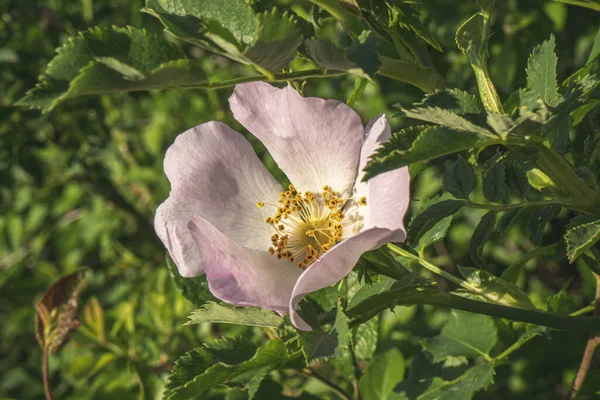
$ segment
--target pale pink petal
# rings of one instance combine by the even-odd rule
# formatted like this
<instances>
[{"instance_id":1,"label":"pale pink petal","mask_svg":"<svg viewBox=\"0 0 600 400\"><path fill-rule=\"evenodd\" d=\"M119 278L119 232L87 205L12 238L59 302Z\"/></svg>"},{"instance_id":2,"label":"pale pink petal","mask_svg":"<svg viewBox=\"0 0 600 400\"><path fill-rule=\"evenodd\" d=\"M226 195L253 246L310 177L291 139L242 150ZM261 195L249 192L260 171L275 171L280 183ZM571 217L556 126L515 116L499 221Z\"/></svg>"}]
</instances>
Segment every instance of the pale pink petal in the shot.
<instances>
[{"instance_id":1,"label":"pale pink petal","mask_svg":"<svg viewBox=\"0 0 600 400\"><path fill-rule=\"evenodd\" d=\"M367 124L366 135L360 154L359 175L354 186L354 196L358 198L366 196L367 200L367 206L358 208L358 212L364 214L364 230L374 227L391 229L394 233L390 241L401 242L405 240L406 236L403 219L408 208L410 197L410 178L408 168L405 167L381 174L371 179L367 183L361 181L364 175L362 171L366 165L369 158L381 144L389 139L391 135L390 125L383 115Z\"/></svg>"},{"instance_id":2,"label":"pale pink petal","mask_svg":"<svg viewBox=\"0 0 600 400\"><path fill-rule=\"evenodd\" d=\"M197 126L179 135L167 152L164 163L164 168L171 185L170 198L156 211L155 226L159 236L165 244L183 276L196 276L202 272L202 266L198 264L200 257L194 250L195 246L187 228L188 221L194 216L201 216L238 244L254 249L265 250L270 242L272 229L264 220L273 212L267 208L258 209L255 204L260 201L272 202L279 198L279 193L283 190L257 157L250 143L241 135L220 122L211 122Z\"/></svg>"},{"instance_id":3,"label":"pale pink petal","mask_svg":"<svg viewBox=\"0 0 600 400\"><path fill-rule=\"evenodd\" d=\"M372 228L361 232L354 236L339 243L326 253L302 273L294 287L289 306L289 310L292 323L299 329L307 331L311 331L311 327L300 317L296 311L297 304L305 295L336 283L348 274L353 269L361 255L365 252L379 247L388 242L393 232L387 229Z\"/></svg>"},{"instance_id":4,"label":"pale pink petal","mask_svg":"<svg viewBox=\"0 0 600 400\"><path fill-rule=\"evenodd\" d=\"M330 185L335 191L342 192L352 188L357 174L357 168L364 130L360 118L350 107L338 101L315 98L304 98L290 86L280 89L263 82L236 85L233 95L228 99L235 118L264 144L279 166L298 190L304 191L321 192L323 185Z\"/></svg>"},{"instance_id":5,"label":"pale pink petal","mask_svg":"<svg viewBox=\"0 0 600 400\"><path fill-rule=\"evenodd\" d=\"M254 306L273 310L283 315L287 310L291 294L295 283L302 271L294 264L284 259L279 260L265 251L252 250L238 244L233 241L208 222L200 217L193 217L188 226L201 255L201 259L207 278L210 290L216 297L230 304L244 306Z\"/></svg>"}]
</instances>

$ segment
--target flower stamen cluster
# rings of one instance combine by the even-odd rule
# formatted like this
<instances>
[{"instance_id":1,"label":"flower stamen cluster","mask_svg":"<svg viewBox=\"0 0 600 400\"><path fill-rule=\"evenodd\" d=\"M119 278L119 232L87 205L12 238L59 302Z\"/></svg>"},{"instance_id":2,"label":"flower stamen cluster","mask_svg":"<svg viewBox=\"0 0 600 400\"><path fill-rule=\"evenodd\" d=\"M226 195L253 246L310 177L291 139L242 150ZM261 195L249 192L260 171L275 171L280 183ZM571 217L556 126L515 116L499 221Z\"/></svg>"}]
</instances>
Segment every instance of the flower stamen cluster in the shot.
<instances>
[{"instance_id":1,"label":"flower stamen cluster","mask_svg":"<svg viewBox=\"0 0 600 400\"><path fill-rule=\"evenodd\" d=\"M287 191L281 193L277 204L260 202L256 204L259 209L267 205L277 208L275 214L266 218L266 223L272 226L275 232L271 237L271 246L268 250L271 255L287 259L292 263L297 262L298 268L305 269L325 253L342 240L345 214L343 208L349 199L345 199L328 185L323 186L321 193L303 192L297 190L294 185L290 185ZM366 197L359 200L358 205L366 205Z\"/></svg>"}]
</instances>

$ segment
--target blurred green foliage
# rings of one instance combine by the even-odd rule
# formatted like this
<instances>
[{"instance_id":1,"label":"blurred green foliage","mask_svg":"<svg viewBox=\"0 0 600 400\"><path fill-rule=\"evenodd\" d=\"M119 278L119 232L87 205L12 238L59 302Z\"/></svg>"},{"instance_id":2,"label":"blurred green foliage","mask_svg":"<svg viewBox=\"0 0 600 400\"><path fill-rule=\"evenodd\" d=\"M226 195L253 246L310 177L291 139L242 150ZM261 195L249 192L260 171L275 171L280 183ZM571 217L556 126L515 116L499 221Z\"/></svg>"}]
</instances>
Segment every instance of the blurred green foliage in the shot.
<instances>
[{"instance_id":1,"label":"blurred green foliage","mask_svg":"<svg viewBox=\"0 0 600 400\"><path fill-rule=\"evenodd\" d=\"M42 398L41 352L34 337L34 304L54 280L81 267L89 267L94 275L82 299L81 326L69 344L50 361L51 379L55 399L157 398L174 361L189 350L217 337L240 335L256 343L265 342L262 329L236 326L183 325L194 306L178 292L166 266L165 249L155 236L152 222L155 209L168 195L169 187L161 167L164 153L177 134L204 121L220 120L241 131L241 127L232 117L226 101L232 89L152 91L81 98L65 102L48 114L12 107L36 81L57 48L72 35L91 26L130 25L163 34L158 20L140 12L142 1L93 0L60 0L23 2L4 0L0 5L0 326L0 397L19 399ZM565 78L585 63L598 29L598 13L552 1L541 2L508 0L499 2L490 40L490 72L501 98L526 85L524 72L531 49L555 33L559 77ZM552 219L540 244L530 242L525 224L515 224L501 236L496 232L484 249L489 271L497 273L520 262L513 280L528 293L536 306L546 309L546 299L567 286L562 305L567 313L587 305L593 297L594 283L584 258L573 264L553 258L555 249L544 245L558 241L570 216L565 212ZM476 399L552 399L566 393L576 371L587 338L582 333L554 332L532 340L496 369L493 385L476 395ZM454 34L462 22L477 10L473 1L423 1L422 20L445 52L431 51L433 61L449 86L477 93L476 81L468 60L457 48ZM420 340L434 338L449 318L449 311L429 306L410 306L384 312L378 320L379 340L376 353L385 358L388 349L397 348L408 366L424 360ZM454 219L447 238L428 250L428 258L452 271L458 265L470 265L468 251L471 234L483 213L463 209ZM385 111L391 117L393 102L408 106L422 98L420 89L381 77L379 86L369 84L354 106L365 121ZM430 162L413 181L413 213L424 201L441 192L443 174L454 158ZM227 80L248 72L244 67L184 44L183 48L207 70ZM354 89L354 77L307 81L304 94L346 100ZM304 377L289 377L292 387L298 394L301 388L319 398L336 398L322 384ZM459 376L467 369L461 360L429 366L448 381ZM522 324L497 320L498 346L505 347L517 339L509 326L523 328ZM600 371L591 370L582 394L592 396L600 389ZM279 179L285 179L261 144L249 137L260 156ZM281 1L301 15L307 14L306 2ZM333 21L325 21L323 29L335 33ZM543 252L543 257L527 259L531 251ZM401 128L403 121L391 118L394 129ZM327 365L320 365L325 374L333 372Z\"/></svg>"}]
</instances>

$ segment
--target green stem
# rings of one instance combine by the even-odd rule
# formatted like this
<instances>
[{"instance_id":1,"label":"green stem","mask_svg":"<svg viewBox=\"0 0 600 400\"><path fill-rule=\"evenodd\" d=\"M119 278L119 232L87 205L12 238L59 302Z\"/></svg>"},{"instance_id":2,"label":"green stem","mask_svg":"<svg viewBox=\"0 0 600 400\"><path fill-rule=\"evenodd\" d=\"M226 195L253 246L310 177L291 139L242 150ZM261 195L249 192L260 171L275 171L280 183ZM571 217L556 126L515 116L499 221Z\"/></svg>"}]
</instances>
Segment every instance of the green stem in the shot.
<instances>
[{"instance_id":1,"label":"green stem","mask_svg":"<svg viewBox=\"0 0 600 400\"><path fill-rule=\"evenodd\" d=\"M497 362L502 360L508 357L524 345L537 336L535 335L531 335L524 339L520 339L515 342L500 354L493 358L496 363ZM594 310L594 305L590 305L571 313L568 315L574 317L579 316L590 312Z\"/></svg>"},{"instance_id":2,"label":"green stem","mask_svg":"<svg viewBox=\"0 0 600 400\"><path fill-rule=\"evenodd\" d=\"M273 80L264 75L256 75L236 78L228 80L213 83L209 82L201 84L195 84L187 86L176 86L179 88L191 88L214 89L224 88L243 83L259 81L278 82L284 82L294 80L301 80L313 78L324 78L342 76L347 74L346 72L338 71L334 71L324 72L318 69L313 69L309 70L305 70L288 73L273 74Z\"/></svg>"},{"instance_id":3,"label":"green stem","mask_svg":"<svg viewBox=\"0 0 600 400\"><path fill-rule=\"evenodd\" d=\"M365 89L368 84L369 83L367 79L360 77L356 77L356 81L355 88L349 97L346 103L348 106L352 107L356 101L363 93Z\"/></svg>"},{"instance_id":4,"label":"green stem","mask_svg":"<svg viewBox=\"0 0 600 400\"><path fill-rule=\"evenodd\" d=\"M404 257L412 259L430 271L445 278L446 279L460 286L470 292L481 296L492 303L501 304L511 307L514 307L514 303L505 302L501 299L499 300L488 295L487 291L471 284L471 283L445 271L421 257L416 256L405 250L391 243L387 246L394 252Z\"/></svg>"},{"instance_id":5,"label":"green stem","mask_svg":"<svg viewBox=\"0 0 600 400\"><path fill-rule=\"evenodd\" d=\"M543 207L554 205L565 207L569 207L569 205L556 200L538 201L525 202L513 204L506 204L502 205L498 204L489 204L473 203L467 200L462 200L465 207L497 211L505 211L522 208Z\"/></svg>"},{"instance_id":6,"label":"green stem","mask_svg":"<svg viewBox=\"0 0 600 400\"><path fill-rule=\"evenodd\" d=\"M45 345L43 351L43 383L46 400L53 400L51 392L48 363L49 359L49 354L48 345Z\"/></svg>"}]
</instances>

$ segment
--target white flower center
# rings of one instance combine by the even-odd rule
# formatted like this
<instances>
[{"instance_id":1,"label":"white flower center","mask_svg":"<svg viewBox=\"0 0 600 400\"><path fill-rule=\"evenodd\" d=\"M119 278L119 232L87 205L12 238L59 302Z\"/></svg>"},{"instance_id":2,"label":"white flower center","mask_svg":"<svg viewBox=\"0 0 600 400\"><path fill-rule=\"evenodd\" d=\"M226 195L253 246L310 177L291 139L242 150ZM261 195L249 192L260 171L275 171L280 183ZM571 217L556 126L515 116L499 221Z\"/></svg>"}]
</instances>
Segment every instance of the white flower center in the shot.
<instances>
[{"instance_id":1,"label":"white flower center","mask_svg":"<svg viewBox=\"0 0 600 400\"><path fill-rule=\"evenodd\" d=\"M357 214L358 206L366 206L366 196L357 200L353 198L343 198L340 193L333 191L330 186L326 185L321 193L303 192L297 191L294 186L290 185L289 190L281 193L277 204L259 202L256 207L261 208L268 205L276 208L276 213L271 217L266 217L266 223L272 226L275 232L271 238L271 246L268 251L279 258L286 258L292 263L297 262L299 268L305 269L346 236L360 230L362 217Z\"/></svg>"}]
</instances>

